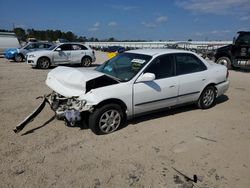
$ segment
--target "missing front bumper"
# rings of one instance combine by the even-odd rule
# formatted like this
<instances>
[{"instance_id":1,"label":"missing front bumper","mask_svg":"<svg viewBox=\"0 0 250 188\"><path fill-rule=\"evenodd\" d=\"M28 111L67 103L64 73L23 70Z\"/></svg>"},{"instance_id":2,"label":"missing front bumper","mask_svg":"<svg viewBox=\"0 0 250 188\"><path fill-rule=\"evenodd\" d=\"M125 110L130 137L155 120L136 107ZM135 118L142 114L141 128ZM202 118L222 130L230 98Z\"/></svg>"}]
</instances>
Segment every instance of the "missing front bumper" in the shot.
<instances>
[{"instance_id":1,"label":"missing front bumper","mask_svg":"<svg viewBox=\"0 0 250 188\"><path fill-rule=\"evenodd\" d=\"M35 111L25 118L22 122L17 125L13 131L16 133L19 133L28 123L32 122L37 115L43 110L45 106L47 101L46 97L42 97L43 99L42 103L37 107Z\"/></svg>"},{"instance_id":2,"label":"missing front bumper","mask_svg":"<svg viewBox=\"0 0 250 188\"><path fill-rule=\"evenodd\" d=\"M67 125L70 126L74 126L79 122L81 121L81 113L85 111L90 111L94 108L92 107L87 107L85 106L86 102L82 101L78 101L74 98L63 98L54 92L50 94L42 97L37 97L43 99L40 105L28 116L20 123L17 125L13 131L16 133L18 133L22 130L39 115L44 108L47 102L49 104L51 109L55 112L55 117L58 119L64 120Z\"/></svg>"}]
</instances>

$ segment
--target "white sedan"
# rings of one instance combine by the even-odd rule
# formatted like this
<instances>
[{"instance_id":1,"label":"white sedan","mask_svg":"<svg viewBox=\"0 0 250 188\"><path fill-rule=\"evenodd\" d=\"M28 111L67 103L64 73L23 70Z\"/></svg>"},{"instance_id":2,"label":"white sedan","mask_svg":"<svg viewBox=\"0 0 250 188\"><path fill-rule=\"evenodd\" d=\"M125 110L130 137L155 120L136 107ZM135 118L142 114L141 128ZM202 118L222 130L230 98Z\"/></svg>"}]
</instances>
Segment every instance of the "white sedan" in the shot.
<instances>
[{"instance_id":1,"label":"white sedan","mask_svg":"<svg viewBox=\"0 0 250 188\"><path fill-rule=\"evenodd\" d=\"M94 70L78 68L62 67L58 67L48 73L46 84L54 91L45 98L59 117L63 117L66 121L72 125L83 117L87 118L90 129L97 134L105 134L110 133L120 128L125 121L138 115L178 105L185 104L196 103L200 109L207 109L213 106L217 97L225 93L229 87L228 74L227 67L213 63L209 63L195 53L186 51L165 49L142 49L140 50L134 50L123 53L109 60Z\"/></svg>"},{"instance_id":2,"label":"white sedan","mask_svg":"<svg viewBox=\"0 0 250 188\"><path fill-rule=\"evenodd\" d=\"M95 56L95 52L88 46L80 43L64 43L54 46L51 47L47 50L45 50L33 52L28 53L26 57L26 63L32 66L33 67L35 67L43 69L47 69L51 66L53 65L70 64L79 64L86 67L90 66L92 62L96 60Z\"/></svg>"}]
</instances>

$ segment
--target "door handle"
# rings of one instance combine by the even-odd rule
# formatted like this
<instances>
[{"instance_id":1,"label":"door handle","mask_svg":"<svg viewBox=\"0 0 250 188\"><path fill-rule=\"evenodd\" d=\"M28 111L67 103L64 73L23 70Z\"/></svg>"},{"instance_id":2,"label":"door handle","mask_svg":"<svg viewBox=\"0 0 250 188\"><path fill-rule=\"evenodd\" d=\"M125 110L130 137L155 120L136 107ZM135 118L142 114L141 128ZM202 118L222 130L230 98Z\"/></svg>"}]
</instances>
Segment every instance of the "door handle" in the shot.
<instances>
[{"instance_id":1,"label":"door handle","mask_svg":"<svg viewBox=\"0 0 250 188\"><path fill-rule=\"evenodd\" d=\"M205 79L205 78L201 80L203 81L207 80Z\"/></svg>"},{"instance_id":2,"label":"door handle","mask_svg":"<svg viewBox=\"0 0 250 188\"><path fill-rule=\"evenodd\" d=\"M177 85L173 85L169 86L169 88L172 88L176 86Z\"/></svg>"}]
</instances>

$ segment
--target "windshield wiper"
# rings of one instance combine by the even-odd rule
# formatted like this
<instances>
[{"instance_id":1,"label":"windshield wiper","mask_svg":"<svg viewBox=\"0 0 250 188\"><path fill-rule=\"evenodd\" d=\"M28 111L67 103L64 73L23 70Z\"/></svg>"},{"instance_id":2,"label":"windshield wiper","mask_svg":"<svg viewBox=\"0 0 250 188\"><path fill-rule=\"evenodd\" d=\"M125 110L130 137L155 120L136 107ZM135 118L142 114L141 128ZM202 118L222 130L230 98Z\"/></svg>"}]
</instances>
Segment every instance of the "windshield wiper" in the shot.
<instances>
[{"instance_id":1,"label":"windshield wiper","mask_svg":"<svg viewBox=\"0 0 250 188\"><path fill-rule=\"evenodd\" d=\"M108 74L103 73L105 74L105 75L115 80L120 83L121 82L123 81L121 79Z\"/></svg>"}]
</instances>

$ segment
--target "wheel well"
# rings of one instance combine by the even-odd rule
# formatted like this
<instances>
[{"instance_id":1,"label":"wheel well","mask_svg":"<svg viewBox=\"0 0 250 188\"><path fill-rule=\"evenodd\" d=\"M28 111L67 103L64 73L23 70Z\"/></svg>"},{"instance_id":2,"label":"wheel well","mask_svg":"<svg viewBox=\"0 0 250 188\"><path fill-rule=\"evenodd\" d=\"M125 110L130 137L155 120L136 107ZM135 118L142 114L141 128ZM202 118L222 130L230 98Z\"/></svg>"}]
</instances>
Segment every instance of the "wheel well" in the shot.
<instances>
[{"instance_id":1,"label":"wheel well","mask_svg":"<svg viewBox=\"0 0 250 188\"><path fill-rule=\"evenodd\" d=\"M48 59L50 63L51 63L51 62L50 58L46 56L41 56L43 57L38 57L40 58L36 61L38 61L42 58L44 58Z\"/></svg>"},{"instance_id":2,"label":"wheel well","mask_svg":"<svg viewBox=\"0 0 250 188\"><path fill-rule=\"evenodd\" d=\"M105 100L96 105L95 108L96 108L100 107L104 105L113 103L117 104L121 107L124 112L124 116L125 115L127 114L125 113L127 109L127 106L126 105L122 100L118 99L109 99Z\"/></svg>"},{"instance_id":3,"label":"wheel well","mask_svg":"<svg viewBox=\"0 0 250 188\"><path fill-rule=\"evenodd\" d=\"M90 56L86 55L82 57L82 61L84 58L89 58L91 61L92 63L92 58Z\"/></svg>"},{"instance_id":4,"label":"wheel well","mask_svg":"<svg viewBox=\"0 0 250 188\"><path fill-rule=\"evenodd\" d=\"M217 94L217 90L216 85L215 83L211 83L207 85L205 85L207 86L203 88L202 92L203 92L205 88L210 87L208 86L213 86L215 89L216 94Z\"/></svg>"},{"instance_id":5,"label":"wheel well","mask_svg":"<svg viewBox=\"0 0 250 188\"><path fill-rule=\"evenodd\" d=\"M22 53L18 53L17 55L21 55L21 56L24 60L25 57Z\"/></svg>"},{"instance_id":6,"label":"wheel well","mask_svg":"<svg viewBox=\"0 0 250 188\"><path fill-rule=\"evenodd\" d=\"M224 57L226 57L230 59L231 60L232 60L230 55L226 53L221 53L217 55L216 54L215 63L219 58Z\"/></svg>"}]
</instances>

